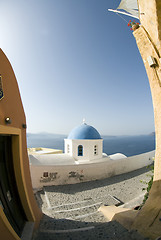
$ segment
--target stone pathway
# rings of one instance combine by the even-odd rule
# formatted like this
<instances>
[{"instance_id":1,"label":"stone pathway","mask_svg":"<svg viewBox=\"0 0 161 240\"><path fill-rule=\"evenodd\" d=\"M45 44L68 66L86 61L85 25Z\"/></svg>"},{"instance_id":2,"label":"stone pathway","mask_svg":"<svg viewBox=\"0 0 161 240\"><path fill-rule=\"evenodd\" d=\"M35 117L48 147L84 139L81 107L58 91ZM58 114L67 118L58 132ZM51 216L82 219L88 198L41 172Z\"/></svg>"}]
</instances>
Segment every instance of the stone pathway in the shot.
<instances>
[{"instance_id":1,"label":"stone pathway","mask_svg":"<svg viewBox=\"0 0 161 240\"><path fill-rule=\"evenodd\" d=\"M43 190L36 193L37 200L44 214L43 219L42 218L38 231L33 235L33 240L85 240L96 240L101 239L118 240L143 240L144 238L140 236L137 232L133 231L130 232L118 223L114 221L112 222L107 222L102 213L97 210L102 205L120 205L134 198L143 193L142 188L146 186L139 180L146 181L151 177L147 175L148 169L144 168L130 173L117 176L102 180L70 185L56 186L44 187Z\"/></svg>"}]
</instances>

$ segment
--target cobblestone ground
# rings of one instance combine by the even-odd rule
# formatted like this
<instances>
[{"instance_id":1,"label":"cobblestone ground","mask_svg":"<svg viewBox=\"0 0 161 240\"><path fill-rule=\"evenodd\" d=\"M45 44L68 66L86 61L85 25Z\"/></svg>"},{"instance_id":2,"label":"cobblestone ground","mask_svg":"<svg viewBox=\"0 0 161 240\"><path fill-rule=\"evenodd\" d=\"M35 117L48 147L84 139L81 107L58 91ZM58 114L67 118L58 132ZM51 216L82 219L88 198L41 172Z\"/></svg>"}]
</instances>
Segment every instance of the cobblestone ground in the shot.
<instances>
[{"instance_id":1,"label":"cobblestone ground","mask_svg":"<svg viewBox=\"0 0 161 240\"><path fill-rule=\"evenodd\" d=\"M146 168L144 168L130 173L117 176L102 180L70 185L44 187L43 190L36 193L37 200L44 214L43 219L42 218L38 231L33 235L33 240L96 240L100 239L105 240L105 239L114 240L141 240L145 239L135 231L129 231L115 221L111 222L107 222L102 213L97 210L102 205L120 205L131 200L139 195L143 193L142 188L146 186L140 181L147 181L150 177Z\"/></svg>"}]
</instances>

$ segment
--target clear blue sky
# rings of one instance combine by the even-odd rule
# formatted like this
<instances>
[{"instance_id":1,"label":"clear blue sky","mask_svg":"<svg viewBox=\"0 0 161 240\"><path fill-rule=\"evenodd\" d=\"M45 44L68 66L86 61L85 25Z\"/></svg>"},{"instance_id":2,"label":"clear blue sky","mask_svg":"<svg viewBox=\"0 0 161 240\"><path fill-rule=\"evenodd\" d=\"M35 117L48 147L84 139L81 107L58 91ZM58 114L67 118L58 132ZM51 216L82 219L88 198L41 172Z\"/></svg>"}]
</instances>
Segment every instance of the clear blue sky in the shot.
<instances>
[{"instance_id":1,"label":"clear blue sky","mask_svg":"<svg viewBox=\"0 0 161 240\"><path fill-rule=\"evenodd\" d=\"M145 134L154 131L153 109L149 84L142 60L133 36L125 21L115 14L107 11L108 8L116 8L120 1L118 0L26 0L0 0L0 7L1 11L0 18L0 46L10 60L17 78L24 107L27 121L28 131L33 133L44 132L68 134L72 128L80 124L85 117L87 123L93 126L102 134L112 135L137 134ZM123 16L127 22L132 18Z\"/></svg>"}]
</instances>

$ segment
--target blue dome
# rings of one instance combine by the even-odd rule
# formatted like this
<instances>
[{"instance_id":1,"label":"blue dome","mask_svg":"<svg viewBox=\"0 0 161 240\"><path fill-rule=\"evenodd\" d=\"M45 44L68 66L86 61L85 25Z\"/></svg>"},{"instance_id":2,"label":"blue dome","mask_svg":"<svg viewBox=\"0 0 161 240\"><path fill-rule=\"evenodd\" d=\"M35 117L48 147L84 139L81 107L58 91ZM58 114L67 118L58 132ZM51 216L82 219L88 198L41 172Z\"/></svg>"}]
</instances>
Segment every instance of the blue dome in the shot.
<instances>
[{"instance_id":1,"label":"blue dome","mask_svg":"<svg viewBox=\"0 0 161 240\"><path fill-rule=\"evenodd\" d=\"M68 139L101 139L101 137L99 133L95 128L84 123L85 124L83 124L79 126L74 128L70 133L68 137Z\"/></svg>"}]
</instances>

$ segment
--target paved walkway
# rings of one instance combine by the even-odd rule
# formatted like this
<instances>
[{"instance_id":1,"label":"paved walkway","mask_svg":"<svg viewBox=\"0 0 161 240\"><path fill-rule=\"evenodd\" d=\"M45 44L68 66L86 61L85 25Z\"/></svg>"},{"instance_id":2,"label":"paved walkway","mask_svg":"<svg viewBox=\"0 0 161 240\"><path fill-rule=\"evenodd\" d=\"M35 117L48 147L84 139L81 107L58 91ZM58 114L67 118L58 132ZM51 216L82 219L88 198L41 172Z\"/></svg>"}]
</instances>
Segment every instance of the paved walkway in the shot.
<instances>
[{"instance_id":1,"label":"paved walkway","mask_svg":"<svg viewBox=\"0 0 161 240\"><path fill-rule=\"evenodd\" d=\"M38 230L34 235L33 240L85 240L96 240L100 239L103 240L107 239L112 240L143 240L144 238L139 235L136 231L129 231L127 230L117 222L107 222L102 213L98 212L98 208L102 205L120 205L133 199L143 193L142 188L147 186L140 181L148 181L151 173L145 168L139 170L102 180L70 185L44 187L43 190L36 193L37 200L44 214Z\"/></svg>"}]
</instances>

